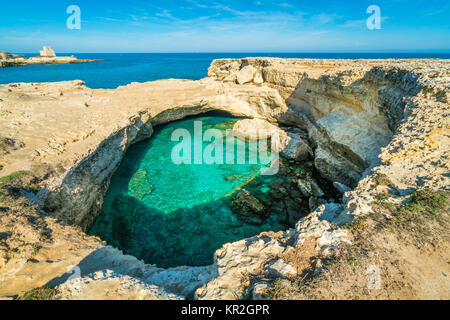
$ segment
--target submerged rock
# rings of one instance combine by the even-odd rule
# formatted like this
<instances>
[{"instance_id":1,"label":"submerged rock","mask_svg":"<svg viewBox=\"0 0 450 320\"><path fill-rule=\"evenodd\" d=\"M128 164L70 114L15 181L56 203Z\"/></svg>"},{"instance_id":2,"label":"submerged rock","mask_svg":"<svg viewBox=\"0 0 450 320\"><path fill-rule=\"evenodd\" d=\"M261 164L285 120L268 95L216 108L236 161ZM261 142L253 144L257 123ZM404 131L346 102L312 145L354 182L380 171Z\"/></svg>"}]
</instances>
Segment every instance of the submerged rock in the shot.
<instances>
[{"instance_id":1,"label":"submerged rock","mask_svg":"<svg viewBox=\"0 0 450 320\"><path fill-rule=\"evenodd\" d=\"M148 195L153 191L153 187L148 183L147 178L147 174L146 170L141 168L134 174L129 183L129 187L130 193L132 196L140 200L142 200L144 197Z\"/></svg>"},{"instance_id":2,"label":"submerged rock","mask_svg":"<svg viewBox=\"0 0 450 320\"><path fill-rule=\"evenodd\" d=\"M246 175L240 174L233 174L229 175L225 175L223 176L226 181L230 182L238 180L243 178L247 176Z\"/></svg>"},{"instance_id":3,"label":"submerged rock","mask_svg":"<svg viewBox=\"0 0 450 320\"><path fill-rule=\"evenodd\" d=\"M262 202L245 189L243 189L235 196L234 196L231 202L231 207L232 211L238 215L238 218L246 223L253 225L262 225L269 216L269 212Z\"/></svg>"},{"instance_id":4,"label":"submerged rock","mask_svg":"<svg viewBox=\"0 0 450 320\"><path fill-rule=\"evenodd\" d=\"M322 205L327 203L327 201L323 199L315 197L311 196L313 197L310 197L308 202L309 206L309 209L312 211L316 210L318 207Z\"/></svg>"},{"instance_id":5,"label":"submerged rock","mask_svg":"<svg viewBox=\"0 0 450 320\"><path fill-rule=\"evenodd\" d=\"M202 124L202 127L204 131L208 130L209 129L216 129L225 131L225 130L234 128L233 127L235 122L230 122L226 121L228 122L223 122L216 124L209 124L211 125L206 124Z\"/></svg>"}]
</instances>

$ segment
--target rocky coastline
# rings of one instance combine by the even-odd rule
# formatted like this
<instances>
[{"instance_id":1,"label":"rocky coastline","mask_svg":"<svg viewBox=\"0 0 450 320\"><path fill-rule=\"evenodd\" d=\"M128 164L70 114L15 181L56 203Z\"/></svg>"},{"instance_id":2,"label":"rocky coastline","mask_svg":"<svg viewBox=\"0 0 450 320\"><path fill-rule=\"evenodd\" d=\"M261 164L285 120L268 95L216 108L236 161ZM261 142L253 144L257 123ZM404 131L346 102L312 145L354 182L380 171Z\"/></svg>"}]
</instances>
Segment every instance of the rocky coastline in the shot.
<instances>
[{"instance_id":1,"label":"rocky coastline","mask_svg":"<svg viewBox=\"0 0 450 320\"><path fill-rule=\"evenodd\" d=\"M0 177L8 177L20 171L31 171L31 176L2 203L0 267L0 297L11 297L44 285L56 287L60 299L112 298L177 299L194 295L199 299L244 299L250 292L257 293L264 283L246 280L252 275L288 279L301 273L286 257L311 247L311 255L327 256L352 242L352 235L342 226L374 212L373 203L381 199L390 203L405 203L419 190L450 190L449 164L450 150L450 107L448 102L450 65L447 60L337 60L249 58L216 60L210 65L208 78L197 81L171 79L145 83L135 83L112 90L95 90L85 87L82 81L37 84L27 83L0 85ZM287 195L279 199L290 214L286 218L291 228L279 233L270 232L225 245L215 253L215 263L210 266L161 269L125 255L86 233L98 215L111 177L130 145L152 136L154 126L217 109L249 120L242 120L233 130L246 133L255 126L267 131L278 130L285 139L281 151L290 161L281 167L291 187L275 186ZM246 219L256 223L265 216L265 208L245 188L238 196L237 207L245 205ZM17 201L31 202L39 208L35 220L16 214ZM306 163L315 171L313 176L294 170L297 162ZM323 199L323 187L335 189L333 198ZM67 271L76 266L80 271L79 277L71 278ZM12 253L10 247L27 248Z\"/></svg>"},{"instance_id":2,"label":"rocky coastline","mask_svg":"<svg viewBox=\"0 0 450 320\"><path fill-rule=\"evenodd\" d=\"M71 64L86 63L90 62L103 61L98 59L79 59L74 56L57 56L51 48L52 47L43 47L45 48L41 52L41 56L25 57L22 55L15 55L10 53L4 52L0 52L0 67L13 67L31 65L41 65L64 64Z\"/></svg>"}]
</instances>

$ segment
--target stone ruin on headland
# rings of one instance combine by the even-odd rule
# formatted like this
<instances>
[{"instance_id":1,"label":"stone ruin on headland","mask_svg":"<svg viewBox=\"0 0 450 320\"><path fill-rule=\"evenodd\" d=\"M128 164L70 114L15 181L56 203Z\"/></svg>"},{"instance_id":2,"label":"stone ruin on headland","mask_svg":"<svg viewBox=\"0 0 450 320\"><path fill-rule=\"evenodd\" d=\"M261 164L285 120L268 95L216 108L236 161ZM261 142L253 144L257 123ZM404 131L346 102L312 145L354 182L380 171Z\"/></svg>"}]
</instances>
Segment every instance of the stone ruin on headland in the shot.
<instances>
[{"instance_id":1,"label":"stone ruin on headland","mask_svg":"<svg viewBox=\"0 0 450 320\"><path fill-rule=\"evenodd\" d=\"M43 50L40 51L40 56L43 57L56 57L56 55L53 49L49 46L45 46L44 45Z\"/></svg>"}]
</instances>

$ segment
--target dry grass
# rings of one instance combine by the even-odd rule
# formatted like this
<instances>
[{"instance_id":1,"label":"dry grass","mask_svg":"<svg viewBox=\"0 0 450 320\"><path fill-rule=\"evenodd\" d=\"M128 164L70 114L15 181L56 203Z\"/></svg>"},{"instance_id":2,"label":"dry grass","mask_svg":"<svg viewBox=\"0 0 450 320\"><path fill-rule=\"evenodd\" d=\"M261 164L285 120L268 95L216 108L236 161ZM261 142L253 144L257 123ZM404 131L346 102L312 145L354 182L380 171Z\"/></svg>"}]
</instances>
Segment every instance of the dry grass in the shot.
<instances>
[{"instance_id":1,"label":"dry grass","mask_svg":"<svg viewBox=\"0 0 450 320\"><path fill-rule=\"evenodd\" d=\"M354 237L352 245L343 245L335 255L321 260L322 269L318 276L313 276L320 268L308 268L296 279L275 281L270 294L273 299L433 299L450 299L450 281L449 218L450 192L442 191L421 191L413 195L411 204L399 206L383 202L374 203L374 213L370 216L361 218L346 226ZM379 287L368 285L375 269L380 275Z\"/></svg>"},{"instance_id":2,"label":"dry grass","mask_svg":"<svg viewBox=\"0 0 450 320\"><path fill-rule=\"evenodd\" d=\"M5 177L0 178L0 269L8 263L11 259L26 257L31 260L40 249L42 242L48 241L51 237L51 231L44 219L44 216L37 210L37 206L32 203L25 198L22 193L23 190L31 191L30 187L35 183L37 178L29 172L20 171Z\"/></svg>"},{"instance_id":3,"label":"dry grass","mask_svg":"<svg viewBox=\"0 0 450 320\"><path fill-rule=\"evenodd\" d=\"M21 297L20 296L20 300L55 300L58 293L59 292L55 289L50 288L46 287L42 287L40 288L34 289L27 292Z\"/></svg>"}]
</instances>

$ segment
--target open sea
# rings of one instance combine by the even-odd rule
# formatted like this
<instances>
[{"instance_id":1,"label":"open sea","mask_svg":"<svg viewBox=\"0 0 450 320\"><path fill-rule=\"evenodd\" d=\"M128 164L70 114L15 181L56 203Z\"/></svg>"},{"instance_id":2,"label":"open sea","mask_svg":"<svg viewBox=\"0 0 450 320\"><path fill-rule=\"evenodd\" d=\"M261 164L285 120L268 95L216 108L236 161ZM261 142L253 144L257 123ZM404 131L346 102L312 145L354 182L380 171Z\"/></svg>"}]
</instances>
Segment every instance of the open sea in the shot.
<instances>
[{"instance_id":1,"label":"open sea","mask_svg":"<svg viewBox=\"0 0 450 320\"><path fill-rule=\"evenodd\" d=\"M0 84L19 82L50 82L72 80L83 80L88 87L110 89L133 82L144 82L172 78L179 78L197 80L207 76L207 70L213 60L221 58L268 57L293 58L379 59L390 58L439 58L450 59L450 53L119 53L115 54L107 53L99 53L81 54L74 54L78 59L104 59L104 61L81 64L51 65L37 65L16 67L0 68ZM61 56L72 55L72 53L57 53Z\"/></svg>"}]
</instances>

